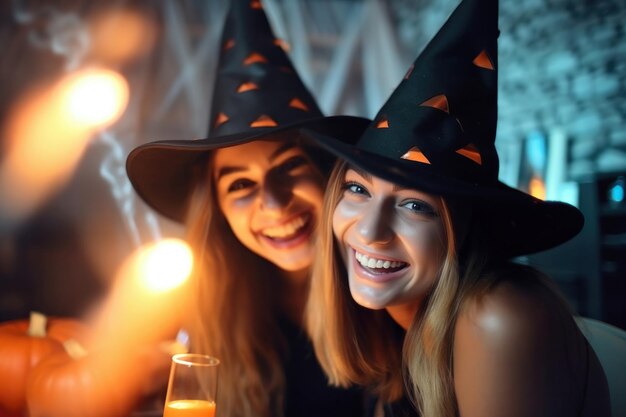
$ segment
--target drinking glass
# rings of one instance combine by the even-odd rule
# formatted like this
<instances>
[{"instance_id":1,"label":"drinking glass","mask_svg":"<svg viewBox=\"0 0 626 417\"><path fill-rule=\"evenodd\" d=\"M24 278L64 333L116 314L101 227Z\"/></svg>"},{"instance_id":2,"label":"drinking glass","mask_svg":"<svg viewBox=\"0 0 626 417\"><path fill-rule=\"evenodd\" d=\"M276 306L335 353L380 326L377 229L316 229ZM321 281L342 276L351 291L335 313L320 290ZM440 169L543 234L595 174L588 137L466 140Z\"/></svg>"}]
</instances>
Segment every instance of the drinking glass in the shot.
<instances>
[{"instance_id":1,"label":"drinking glass","mask_svg":"<svg viewBox=\"0 0 626 417\"><path fill-rule=\"evenodd\" d=\"M219 360L208 355L188 353L173 355L172 360L163 417L215 417Z\"/></svg>"}]
</instances>

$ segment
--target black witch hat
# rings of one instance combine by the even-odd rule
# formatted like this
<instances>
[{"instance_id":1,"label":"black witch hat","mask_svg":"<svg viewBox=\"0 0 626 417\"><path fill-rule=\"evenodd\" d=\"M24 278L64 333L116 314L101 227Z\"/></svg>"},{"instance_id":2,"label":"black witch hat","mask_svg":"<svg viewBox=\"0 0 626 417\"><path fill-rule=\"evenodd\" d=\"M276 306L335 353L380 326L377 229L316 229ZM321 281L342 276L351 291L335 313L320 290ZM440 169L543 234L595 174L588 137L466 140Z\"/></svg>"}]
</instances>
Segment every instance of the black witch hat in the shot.
<instances>
[{"instance_id":1,"label":"black witch hat","mask_svg":"<svg viewBox=\"0 0 626 417\"><path fill-rule=\"evenodd\" d=\"M353 165L389 181L435 194L456 198L488 211L492 224L484 226L490 230L490 238L506 256L512 256L541 251L557 245L576 235L583 226L583 216L575 207L559 202L544 202L498 181L499 164L495 144L497 117L497 74L498 0L463 0L440 30L415 61L404 78L355 145L337 139L331 135L303 130L304 134Z\"/></svg>"},{"instance_id":2,"label":"black witch hat","mask_svg":"<svg viewBox=\"0 0 626 417\"><path fill-rule=\"evenodd\" d=\"M370 120L348 116L324 117L314 99L297 74L285 51L287 44L274 36L259 0L232 0L223 32L210 119L209 134L207 138L195 140L173 140L152 142L139 146L129 154L126 165L128 176L138 194L150 205L164 215L180 222L185 218L188 197L192 187L194 166L201 161L205 161L210 150L237 145L263 138L291 131L298 135L297 128L304 127L352 142L357 139Z\"/></svg>"}]
</instances>

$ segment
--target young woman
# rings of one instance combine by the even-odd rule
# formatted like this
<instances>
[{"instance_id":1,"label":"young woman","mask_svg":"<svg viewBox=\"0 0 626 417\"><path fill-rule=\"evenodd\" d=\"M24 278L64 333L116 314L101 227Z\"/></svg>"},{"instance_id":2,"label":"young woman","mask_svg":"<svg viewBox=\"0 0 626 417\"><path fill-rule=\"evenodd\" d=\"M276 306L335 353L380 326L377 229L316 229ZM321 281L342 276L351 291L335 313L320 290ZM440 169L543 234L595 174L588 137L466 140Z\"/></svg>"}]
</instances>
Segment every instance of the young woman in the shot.
<instances>
[{"instance_id":1,"label":"young woman","mask_svg":"<svg viewBox=\"0 0 626 417\"><path fill-rule=\"evenodd\" d=\"M441 31L418 58L407 75L354 147L318 134L308 134L345 160L336 167L329 181L316 254L307 321L318 357L331 382L342 387L357 384L371 387L385 405L375 411L389 416L420 415L424 417L482 416L606 416L610 414L606 379L598 360L554 286L539 271L513 263L511 257L554 247L576 235L584 223L580 211L564 203L541 201L499 182L495 137L497 74L497 0L463 0Z\"/></svg>"},{"instance_id":2,"label":"young woman","mask_svg":"<svg viewBox=\"0 0 626 417\"><path fill-rule=\"evenodd\" d=\"M234 1L226 24L211 117L212 129L210 138L190 141L161 141L140 146L129 155L127 166L129 177L139 195L159 212L173 219L185 222L189 241L196 253L195 278L197 290L188 327L193 351L213 355L221 360L217 407L218 416L230 417L321 416L360 416L363 399L360 391L331 388L316 359L310 342L303 329L303 311L307 297L315 231L320 217L324 189L331 163L320 151L302 144L298 138L298 127L309 127L353 141L367 125L366 119L339 116L324 118L272 34L259 2Z\"/></svg>"}]
</instances>

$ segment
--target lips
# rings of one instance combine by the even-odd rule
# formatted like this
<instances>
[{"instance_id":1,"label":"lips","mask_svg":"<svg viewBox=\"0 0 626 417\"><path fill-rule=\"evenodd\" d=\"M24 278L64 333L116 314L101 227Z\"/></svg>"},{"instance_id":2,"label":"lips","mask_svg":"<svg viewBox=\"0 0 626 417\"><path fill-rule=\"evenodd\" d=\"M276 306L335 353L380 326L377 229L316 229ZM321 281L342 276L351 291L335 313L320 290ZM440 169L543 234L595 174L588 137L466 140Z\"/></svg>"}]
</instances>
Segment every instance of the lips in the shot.
<instances>
[{"instance_id":1,"label":"lips","mask_svg":"<svg viewBox=\"0 0 626 417\"><path fill-rule=\"evenodd\" d=\"M305 241L307 241L313 230L313 217L310 212L306 212L292 218L281 224L264 228L257 233L266 243L274 247L281 249L289 248L300 244Z\"/></svg>"},{"instance_id":2,"label":"lips","mask_svg":"<svg viewBox=\"0 0 626 417\"><path fill-rule=\"evenodd\" d=\"M384 282L392 280L404 274L404 270L410 265L402 260L388 258L376 257L352 249L353 253L352 259L354 268L357 273L364 278L377 282Z\"/></svg>"}]
</instances>

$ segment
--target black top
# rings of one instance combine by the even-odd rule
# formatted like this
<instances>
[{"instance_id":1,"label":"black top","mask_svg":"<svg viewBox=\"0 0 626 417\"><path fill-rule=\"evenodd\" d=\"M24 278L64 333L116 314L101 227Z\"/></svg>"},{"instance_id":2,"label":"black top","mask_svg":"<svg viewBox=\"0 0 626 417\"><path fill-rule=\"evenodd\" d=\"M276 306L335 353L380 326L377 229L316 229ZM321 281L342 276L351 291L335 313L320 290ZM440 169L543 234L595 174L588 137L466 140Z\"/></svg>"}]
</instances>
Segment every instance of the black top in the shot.
<instances>
[{"instance_id":1,"label":"black top","mask_svg":"<svg viewBox=\"0 0 626 417\"><path fill-rule=\"evenodd\" d=\"M288 353L285 358L284 365L286 380L286 390L285 417L362 417L364 413L364 398L363 391L357 388L343 389L330 386L315 356L311 342L304 331L292 323L286 320L281 320L280 326L288 346Z\"/></svg>"},{"instance_id":2,"label":"black top","mask_svg":"<svg viewBox=\"0 0 626 417\"><path fill-rule=\"evenodd\" d=\"M383 413L382 414L383 417L419 417L419 414L406 396L391 403L384 403L382 406ZM378 399L372 396L368 400L366 415L368 417L379 417L381 414L376 414L376 410L378 403Z\"/></svg>"}]
</instances>

